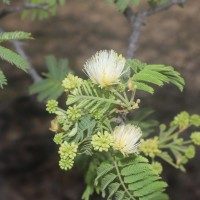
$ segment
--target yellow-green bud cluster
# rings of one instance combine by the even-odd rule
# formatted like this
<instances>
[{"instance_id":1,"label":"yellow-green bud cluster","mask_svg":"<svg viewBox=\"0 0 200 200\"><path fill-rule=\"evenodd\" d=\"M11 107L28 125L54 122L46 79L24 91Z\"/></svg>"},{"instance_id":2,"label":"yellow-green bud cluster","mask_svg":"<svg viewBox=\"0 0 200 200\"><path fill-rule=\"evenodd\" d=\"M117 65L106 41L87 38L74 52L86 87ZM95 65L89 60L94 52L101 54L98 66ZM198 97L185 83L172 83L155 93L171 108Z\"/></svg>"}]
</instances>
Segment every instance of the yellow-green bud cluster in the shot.
<instances>
[{"instance_id":1,"label":"yellow-green bud cluster","mask_svg":"<svg viewBox=\"0 0 200 200\"><path fill-rule=\"evenodd\" d=\"M188 158L185 156L183 156L180 161L180 163L185 164L188 162Z\"/></svg>"},{"instance_id":2,"label":"yellow-green bud cluster","mask_svg":"<svg viewBox=\"0 0 200 200\"><path fill-rule=\"evenodd\" d=\"M191 145L186 149L185 154L185 156L190 159L193 158L194 158L195 154L195 147L192 145Z\"/></svg>"},{"instance_id":3,"label":"yellow-green bud cluster","mask_svg":"<svg viewBox=\"0 0 200 200\"><path fill-rule=\"evenodd\" d=\"M161 153L161 151L158 147L158 137L153 137L155 138L145 140L141 140L140 147L139 147L141 152L142 152L147 156L154 158L157 155Z\"/></svg>"},{"instance_id":4,"label":"yellow-green bud cluster","mask_svg":"<svg viewBox=\"0 0 200 200\"><path fill-rule=\"evenodd\" d=\"M124 84L118 84L117 87L117 91L122 92L124 92L126 88L126 85Z\"/></svg>"},{"instance_id":5,"label":"yellow-green bud cluster","mask_svg":"<svg viewBox=\"0 0 200 200\"><path fill-rule=\"evenodd\" d=\"M103 116L102 112L98 111L100 110L95 110L95 111L91 113L96 120L97 118L97 120L102 118Z\"/></svg>"},{"instance_id":6,"label":"yellow-green bud cluster","mask_svg":"<svg viewBox=\"0 0 200 200\"><path fill-rule=\"evenodd\" d=\"M64 115L58 115L56 118L57 123L59 124L63 124L65 122L66 118Z\"/></svg>"},{"instance_id":7,"label":"yellow-green bud cluster","mask_svg":"<svg viewBox=\"0 0 200 200\"><path fill-rule=\"evenodd\" d=\"M73 124L72 121L69 120L67 116L68 115L59 115L56 117L56 121L59 125L60 129L64 130L65 131L69 131L69 130Z\"/></svg>"},{"instance_id":8,"label":"yellow-green bud cluster","mask_svg":"<svg viewBox=\"0 0 200 200\"><path fill-rule=\"evenodd\" d=\"M60 154L60 159L59 164L61 169L67 170L72 168L74 161L74 159L76 156L78 148L78 146L75 142L69 143L65 141L66 142L63 142L60 146L58 153Z\"/></svg>"},{"instance_id":9,"label":"yellow-green bud cluster","mask_svg":"<svg viewBox=\"0 0 200 200\"><path fill-rule=\"evenodd\" d=\"M57 109L58 103L56 100L49 100L46 105L46 110L50 113L55 113L56 109Z\"/></svg>"},{"instance_id":10,"label":"yellow-green bud cluster","mask_svg":"<svg viewBox=\"0 0 200 200\"><path fill-rule=\"evenodd\" d=\"M63 133L58 133L56 134L55 135L53 141L57 144L61 144L63 141Z\"/></svg>"},{"instance_id":11,"label":"yellow-green bud cluster","mask_svg":"<svg viewBox=\"0 0 200 200\"><path fill-rule=\"evenodd\" d=\"M200 145L200 132L193 132L190 137L194 144L199 145Z\"/></svg>"},{"instance_id":12,"label":"yellow-green bud cluster","mask_svg":"<svg viewBox=\"0 0 200 200\"><path fill-rule=\"evenodd\" d=\"M102 152L103 151L108 151L110 147L112 147L114 143L114 140L112 135L106 131L103 133L98 132L98 133L92 136L92 141L91 143L94 149L94 150Z\"/></svg>"},{"instance_id":13,"label":"yellow-green bud cluster","mask_svg":"<svg viewBox=\"0 0 200 200\"><path fill-rule=\"evenodd\" d=\"M64 88L66 92L67 92L79 86L79 84L80 86L83 80L82 79L78 77L73 75L74 74L68 74L68 76L62 81L62 85Z\"/></svg>"},{"instance_id":14,"label":"yellow-green bud cluster","mask_svg":"<svg viewBox=\"0 0 200 200\"><path fill-rule=\"evenodd\" d=\"M63 170L68 170L72 168L74 163L74 160L70 159L71 158L67 158L65 159L60 159L59 164L60 168Z\"/></svg>"},{"instance_id":15,"label":"yellow-green bud cluster","mask_svg":"<svg viewBox=\"0 0 200 200\"><path fill-rule=\"evenodd\" d=\"M176 116L175 115L174 119L171 124L173 125L177 125L180 129L188 127L190 122L190 118L189 114L185 111L182 112Z\"/></svg>"},{"instance_id":16,"label":"yellow-green bud cluster","mask_svg":"<svg viewBox=\"0 0 200 200\"><path fill-rule=\"evenodd\" d=\"M194 126L199 127L200 125L200 115L194 114L190 117L190 124Z\"/></svg>"},{"instance_id":17,"label":"yellow-green bud cluster","mask_svg":"<svg viewBox=\"0 0 200 200\"><path fill-rule=\"evenodd\" d=\"M157 174L161 174L163 170L163 169L162 165L158 162L154 162L151 164L154 170Z\"/></svg>"},{"instance_id":18,"label":"yellow-green bud cluster","mask_svg":"<svg viewBox=\"0 0 200 200\"><path fill-rule=\"evenodd\" d=\"M67 111L67 114L70 121L78 121L76 120L80 119L81 115L81 109L79 109L75 104L74 106L70 106Z\"/></svg>"}]
</instances>

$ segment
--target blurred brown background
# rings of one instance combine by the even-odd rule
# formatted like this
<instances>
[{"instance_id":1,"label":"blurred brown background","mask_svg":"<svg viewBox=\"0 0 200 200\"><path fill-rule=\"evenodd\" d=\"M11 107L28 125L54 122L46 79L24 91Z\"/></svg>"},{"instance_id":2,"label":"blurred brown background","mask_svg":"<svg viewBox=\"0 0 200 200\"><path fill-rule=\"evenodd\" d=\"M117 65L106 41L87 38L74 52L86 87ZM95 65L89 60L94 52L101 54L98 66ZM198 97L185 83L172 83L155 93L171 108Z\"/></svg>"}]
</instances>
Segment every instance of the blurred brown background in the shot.
<instances>
[{"instance_id":1,"label":"blurred brown background","mask_svg":"<svg viewBox=\"0 0 200 200\"><path fill-rule=\"evenodd\" d=\"M28 87L32 82L30 76L0 60L1 65L8 78L8 85L4 90L0 90L0 200L81 200L81 194L84 188L82 176L79 169L67 173L60 170L58 164L57 148L52 141L53 135L48 129L51 117L46 113L44 104L36 102L35 97L28 97ZM45 72L44 57L49 54L53 54L60 58L69 58L70 67L79 75L83 77L82 67L86 59L100 49L113 49L122 54L126 54L131 28L124 16L117 12L114 6L105 4L102 0L68 0L64 7L60 7L57 15L46 20L42 21L20 20L20 14L12 14L0 20L0 27L7 31L22 30L31 32L35 40L26 42L25 49L34 67L40 72ZM160 63L173 66L182 74L186 81L185 89L182 94L174 86L166 86L162 89L157 90L154 96L144 95L144 105L150 105L156 110L155 118L165 123L181 110L186 110L191 113L200 113L200 65L200 5L198 0L187 1L184 8L176 6L167 11L160 13L148 18L142 31L136 58L148 63ZM172 200L200 200L200 153L198 149L198 156L187 165L188 173L184 174L174 169L166 164L165 178L169 183L168 191Z\"/></svg>"}]
</instances>

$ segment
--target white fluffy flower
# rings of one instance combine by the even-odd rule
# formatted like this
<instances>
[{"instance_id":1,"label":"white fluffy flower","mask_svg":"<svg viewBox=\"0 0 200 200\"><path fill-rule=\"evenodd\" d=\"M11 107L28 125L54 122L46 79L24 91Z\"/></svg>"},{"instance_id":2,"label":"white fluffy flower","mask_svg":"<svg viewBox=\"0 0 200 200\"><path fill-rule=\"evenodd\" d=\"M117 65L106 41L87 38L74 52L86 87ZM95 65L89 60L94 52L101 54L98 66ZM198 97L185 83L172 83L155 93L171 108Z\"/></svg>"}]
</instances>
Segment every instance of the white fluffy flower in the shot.
<instances>
[{"instance_id":1,"label":"white fluffy flower","mask_svg":"<svg viewBox=\"0 0 200 200\"><path fill-rule=\"evenodd\" d=\"M98 52L88 60L86 62L84 66L84 70L89 77L94 83L98 84L102 87L103 87L118 83L119 81L120 76L124 73L125 60L122 56L117 54L114 50L106 51L108 50L103 50Z\"/></svg>"},{"instance_id":2,"label":"white fluffy flower","mask_svg":"<svg viewBox=\"0 0 200 200\"><path fill-rule=\"evenodd\" d=\"M139 142L138 142L142 135L142 132L140 128L136 126L132 125L121 125L116 127L113 133L114 139L114 144L113 146L115 150L119 150L124 156L127 156L129 154L136 153L138 152L138 148Z\"/></svg>"}]
</instances>

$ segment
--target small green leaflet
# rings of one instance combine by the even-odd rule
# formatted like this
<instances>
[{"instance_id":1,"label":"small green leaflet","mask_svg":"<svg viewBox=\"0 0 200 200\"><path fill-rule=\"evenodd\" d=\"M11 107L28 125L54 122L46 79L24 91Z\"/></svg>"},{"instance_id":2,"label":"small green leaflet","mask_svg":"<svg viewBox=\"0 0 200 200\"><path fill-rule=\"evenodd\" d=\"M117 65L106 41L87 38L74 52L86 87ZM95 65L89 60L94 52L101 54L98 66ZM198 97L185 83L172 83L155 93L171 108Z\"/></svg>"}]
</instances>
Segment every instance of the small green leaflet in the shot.
<instances>
[{"instance_id":1,"label":"small green leaflet","mask_svg":"<svg viewBox=\"0 0 200 200\"><path fill-rule=\"evenodd\" d=\"M60 59L58 62L54 56L50 55L51 56L46 57L46 62L48 70L48 73L44 73L44 76L45 78L39 82L35 83L34 84L30 86L30 94L37 94L37 97L39 101L47 100L52 99L56 99L64 92L64 88L61 86L63 78L64 79L65 78L69 71L68 64L68 60L66 59Z\"/></svg>"}]
</instances>

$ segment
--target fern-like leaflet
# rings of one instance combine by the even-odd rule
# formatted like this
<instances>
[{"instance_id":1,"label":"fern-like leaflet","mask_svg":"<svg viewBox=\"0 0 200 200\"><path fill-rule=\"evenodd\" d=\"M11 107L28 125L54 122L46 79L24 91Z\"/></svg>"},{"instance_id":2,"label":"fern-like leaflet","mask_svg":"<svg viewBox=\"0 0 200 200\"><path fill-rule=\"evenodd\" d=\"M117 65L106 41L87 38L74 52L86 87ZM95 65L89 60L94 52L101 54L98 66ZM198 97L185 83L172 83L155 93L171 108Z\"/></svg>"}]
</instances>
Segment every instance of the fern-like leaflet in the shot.
<instances>
[{"instance_id":1,"label":"fern-like leaflet","mask_svg":"<svg viewBox=\"0 0 200 200\"><path fill-rule=\"evenodd\" d=\"M28 62L16 53L2 46L0 46L0 58L8 62L13 65L14 65L20 69L26 72L29 66Z\"/></svg>"},{"instance_id":2,"label":"fern-like leaflet","mask_svg":"<svg viewBox=\"0 0 200 200\"><path fill-rule=\"evenodd\" d=\"M112 104L122 105L120 103L120 102L115 100L115 96L113 94L103 91L102 90L102 89L87 81L84 81L83 83L72 91L71 92L68 96L68 98L66 104L69 105L76 103L77 107L84 109L90 110L90 113L98 109L101 113L106 113L104 112L108 111Z\"/></svg>"},{"instance_id":3,"label":"fern-like leaflet","mask_svg":"<svg viewBox=\"0 0 200 200\"><path fill-rule=\"evenodd\" d=\"M31 38L31 33L20 31L17 31L13 32L6 32L0 33L0 42L2 42L14 40L20 40L31 39L32 37Z\"/></svg>"},{"instance_id":4,"label":"fern-like leaflet","mask_svg":"<svg viewBox=\"0 0 200 200\"><path fill-rule=\"evenodd\" d=\"M162 87L165 83L169 83L173 84L178 87L181 92L183 89L184 84L184 80L178 72L174 70L174 68L170 66L160 65L147 65L136 60L128 60L127 63L130 67L134 73L132 77L133 84L137 86L137 89L142 90L148 92L152 94L154 93L154 89L151 85L156 85Z\"/></svg>"},{"instance_id":5,"label":"fern-like leaflet","mask_svg":"<svg viewBox=\"0 0 200 200\"><path fill-rule=\"evenodd\" d=\"M148 161L145 157L135 155L131 157L119 159L114 159L113 163L106 161L101 164L98 169L97 174L96 183L101 183L101 187L102 191L106 193L108 189L108 195L107 199L124 200L155 200L153 199L160 200L167 200L168 196L164 192L167 185L164 181L160 180L161 178L156 173L148 162Z\"/></svg>"},{"instance_id":6,"label":"fern-like leaflet","mask_svg":"<svg viewBox=\"0 0 200 200\"><path fill-rule=\"evenodd\" d=\"M63 87L61 85L63 80L69 71L67 59L62 59L59 61L57 61L55 57L51 55L46 57L46 62L48 70L48 73L45 73L44 76L45 78L39 82L32 84L30 88L30 94L37 94L37 97L39 101L41 101L51 99L57 99L64 91Z\"/></svg>"},{"instance_id":7,"label":"fern-like leaflet","mask_svg":"<svg viewBox=\"0 0 200 200\"><path fill-rule=\"evenodd\" d=\"M111 3L116 3L116 4L118 11L123 12L128 6L130 4L136 5L139 4L140 0L105 0L106 2Z\"/></svg>"},{"instance_id":8,"label":"fern-like leaflet","mask_svg":"<svg viewBox=\"0 0 200 200\"><path fill-rule=\"evenodd\" d=\"M155 127L159 125L158 121L151 119L149 119L149 117L153 112L154 114L154 110L150 108L144 108L137 111L136 110L134 117L130 120L130 124L131 123L137 126L139 125L142 130L143 134L143 138L147 137L149 135L153 132L155 131Z\"/></svg>"},{"instance_id":9,"label":"fern-like leaflet","mask_svg":"<svg viewBox=\"0 0 200 200\"><path fill-rule=\"evenodd\" d=\"M3 88L3 85L7 85L7 80L3 72L3 71L0 70L0 87Z\"/></svg>"},{"instance_id":10,"label":"fern-like leaflet","mask_svg":"<svg viewBox=\"0 0 200 200\"><path fill-rule=\"evenodd\" d=\"M82 118L78 124L78 131L76 135L74 136L73 141L78 142L83 140L85 136L88 140L89 137L90 139L90 137L93 132L93 130L96 124L96 121L89 116L85 116L87 117Z\"/></svg>"},{"instance_id":11,"label":"fern-like leaflet","mask_svg":"<svg viewBox=\"0 0 200 200\"><path fill-rule=\"evenodd\" d=\"M48 18L50 16L55 15L59 5L64 5L65 1L66 0L50 0L52 1L44 0L30 0L30 2L32 6L27 7L27 10L25 6L25 9L22 14L22 18L25 18L31 15L31 19L34 20L39 19L37 20L42 20Z\"/></svg>"},{"instance_id":12,"label":"fern-like leaflet","mask_svg":"<svg viewBox=\"0 0 200 200\"><path fill-rule=\"evenodd\" d=\"M29 68L29 63L22 57L13 51L0 45L0 58L6 61L24 71L27 72L28 66ZM31 39L31 34L26 32L21 31L18 31L14 32L0 32L0 43L3 42L14 40L18 40ZM0 86L2 89L4 84L5 85L7 84L7 80L5 76L1 70L0 73Z\"/></svg>"}]
</instances>

